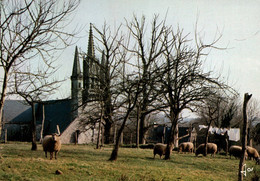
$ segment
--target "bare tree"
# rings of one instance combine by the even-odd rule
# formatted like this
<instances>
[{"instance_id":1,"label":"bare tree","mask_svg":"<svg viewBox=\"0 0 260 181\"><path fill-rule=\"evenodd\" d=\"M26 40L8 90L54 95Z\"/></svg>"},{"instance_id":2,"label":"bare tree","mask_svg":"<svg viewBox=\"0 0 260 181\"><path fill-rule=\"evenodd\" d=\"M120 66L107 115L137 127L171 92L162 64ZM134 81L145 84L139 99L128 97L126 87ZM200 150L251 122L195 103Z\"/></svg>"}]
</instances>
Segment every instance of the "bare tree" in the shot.
<instances>
[{"instance_id":1,"label":"bare tree","mask_svg":"<svg viewBox=\"0 0 260 181\"><path fill-rule=\"evenodd\" d=\"M220 128L227 128L231 127L231 123L234 119L238 112L238 105L237 98L238 100L238 95L234 95L236 96L229 98L227 97L228 100L223 103L225 104L222 104L220 112L223 114L220 114L221 118Z\"/></svg>"},{"instance_id":2,"label":"bare tree","mask_svg":"<svg viewBox=\"0 0 260 181\"><path fill-rule=\"evenodd\" d=\"M83 113L87 119L82 120L81 125L88 124L90 123L89 119L93 123L100 121L100 114L102 111L102 123L104 127L104 143L109 145L111 138L111 131L112 127L115 122L113 117L114 113L120 106L117 106L117 98L120 93L118 87L120 80L119 76L120 74L123 59L121 54L119 52L123 38L121 34L120 35L121 25L120 25L113 34L109 26L105 22L101 30L95 26L91 24L90 39L89 41L94 41L93 36L97 43L95 47L93 45L89 49L87 53L81 52L84 58L85 67L83 66L84 70L88 74L85 79L90 79L86 81L86 87L85 92L83 96L87 97L85 101L83 99L83 106L85 110ZM100 59L94 55L94 50L98 51L100 55L102 55ZM92 27L95 29L93 34Z\"/></svg>"},{"instance_id":3,"label":"bare tree","mask_svg":"<svg viewBox=\"0 0 260 181\"><path fill-rule=\"evenodd\" d=\"M213 92L211 93L213 94L206 98L205 99L199 109L199 113L205 122L207 127L207 129L204 142L205 146L204 156L207 156L207 146L206 146L208 142L209 132L210 127L214 125L213 124L214 122L216 127L217 125L215 124L219 121L217 121L220 117L219 112L220 114L220 110L221 102L223 102L223 98L220 94L216 94Z\"/></svg>"},{"instance_id":4,"label":"bare tree","mask_svg":"<svg viewBox=\"0 0 260 181\"><path fill-rule=\"evenodd\" d=\"M121 25L118 27L113 36L109 26L105 22L101 30L95 27L94 28L98 35L94 37L101 45L96 48L102 55L101 61L99 64L99 74L96 76L98 80L99 84L99 88L102 96L100 97L103 104L102 108L103 110L104 128L105 144L110 144L110 137L112 125L114 124L113 115L114 111L118 109L116 103L119 93L117 85L119 81L119 70L123 60L119 52L119 49L121 45L123 40L123 36L119 34L121 29Z\"/></svg>"},{"instance_id":5,"label":"bare tree","mask_svg":"<svg viewBox=\"0 0 260 181\"><path fill-rule=\"evenodd\" d=\"M145 142L146 133L150 127L147 122L147 115L161 108L160 100L158 102L159 95L162 93L159 88L157 78L160 73L160 63L165 49L164 45L166 41L165 32L168 28L165 24L165 18L163 21L159 21L159 15L155 15L151 22L151 35L146 32L147 25L146 20L144 15L140 20L135 16L131 22L126 21L126 25L130 32L131 37L134 45L128 51L133 53L136 58L135 66L141 80L142 84L142 93L139 98L140 106L139 105L140 121L140 143L144 144Z\"/></svg>"},{"instance_id":6,"label":"bare tree","mask_svg":"<svg viewBox=\"0 0 260 181\"><path fill-rule=\"evenodd\" d=\"M248 101L247 110L248 123L247 138L247 144L250 145L252 144L252 139L254 139L254 135L253 131L254 129L253 125L255 125L255 122L258 121L259 116L259 101L253 98L252 99L249 103ZM236 127L240 127L242 130L242 125L241 123L243 115L243 105L240 101L240 103L237 103L237 111L235 115L235 119L232 122L232 126Z\"/></svg>"},{"instance_id":7,"label":"bare tree","mask_svg":"<svg viewBox=\"0 0 260 181\"><path fill-rule=\"evenodd\" d=\"M255 125L254 129L253 127L252 136L253 140L257 143L255 144L260 144L260 124L258 123L259 124Z\"/></svg>"},{"instance_id":8,"label":"bare tree","mask_svg":"<svg viewBox=\"0 0 260 181\"><path fill-rule=\"evenodd\" d=\"M10 91L11 94L17 94L23 98L32 108L31 133L32 135L32 146L31 150L37 150L36 137L36 113L35 109L36 103L42 103L43 99L50 96L51 95L59 88L60 84L58 84L62 81L50 80L49 79L50 75L52 75L56 70L57 69L53 69L49 64L45 69L43 66L39 67L36 71L32 71L29 67L25 70L24 68L19 68L23 70L21 70L17 69L13 71L11 78L13 78L8 82L11 86Z\"/></svg>"},{"instance_id":9,"label":"bare tree","mask_svg":"<svg viewBox=\"0 0 260 181\"><path fill-rule=\"evenodd\" d=\"M231 97L227 95L225 95L225 92L215 92L217 93L212 92L212 95L208 97L203 101L197 105L197 113L200 117L201 120L199 122L207 126L207 129L205 137L205 145L208 143L209 132L210 126L214 126L220 128L230 128L231 126L231 122L237 112L237 105L236 103L237 95ZM220 135L216 133L214 133L216 139L215 143L217 144L219 150L224 149L227 155L228 149L228 140L227 131L224 135ZM205 156L207 155L207 149L205 146Z\"/></svg>"},{"instance_id":10,"label":"bare tree","mask_svg":"<svg viewBox=\"0 0 260 181\"><path fill-rule=\"evenodd\" d=\"M128 48L130 40L127 36L122 43L119 49L119 56L122 61L120 61L120 70L119 68L120 77L118 80L117 88L119 92L118 99L116 100L116 104L119 109L117 109L117 124L119 127L119 129L115 139L115 144L109 160L112 161L116 161L118 156L119 147L120 139L127 123L130 119L131 114L136 106L138 102L139 95L141 94L142 90L142 78L141 80L139 74L132 70L134 66L131 62L132 57L133 59L132 52L128 52Z\"/></svg>"},{"instance_id":11,"label":"bare tree","mask_svg":"<svg viewBox=\"0 0 260 181\"><path fill-rule=\"evenodd\" d=\"M258 120L256 119L260 116L259 107L260 109L259 105L260 107L259 101L255 100L257 99L252 99L248 104L247 116L248 118L248 133L247 137L248 141L248 145L252 146L253 132L252 134L254 122Z\"/></svg>"},{"instance_id":12,"label":"bare tree","mask_svg":"<svg viewBox=\"0 0 260 181\"><path fill-rule=\"evenodd\" d=\"M137 78L130 79L130 76L128 76L128 78L124 80L121 84L122 97L121 101L123 101L123 106L121 115L122 119L121 124L116 137L116 142L115 144L109 160L112 161L116 161L118 156L119 146L120 138L131 113L135 107L137 103L138 96L141 92L142 91L140 85L140 81L137 76Z\"/></svg>"},{"instance_id":13,"label":"bare tree","mask_svg":"<svg viewBox=\"0 0 260 181\"><path fill-rule=\"evenodd\" d=\"M2 113L6 95L8 82L12 68L33 60L36 56L40 56L45 63L49 65L52 60L54 51L64 48L70 44L72 38L76 31L72 33L65 32L64 29L69 23L67 17L75 10L80 1L76 0L62 2L55 0L44 1L38 0L10 0L8 1L1 1L0 39L0 65L3 71L3 78L0 101L0 120L2 120Z\"/></svg>"},{"instance_id":14,"label":"bare tree","mask_svg":"<svg viewBox=\"0 0 260 181\"><path fill-rule=\"evenodd\" d=\"M219 89L226 89L228 86L217 77L213 77L211 71L205 72L202 67L203 63L203 57L207 56L210 49L215 48L215 45L220 38L220 36L208 44L203 43L201 39L198 36L197 32L195 30L195 37L194 42L188 39L188 34L184 35L183 30L178 28L175 34L173 30L169 33L168 31L168 39L165 45L166 50L165 53L165 58L164 69L165 73L161 80L163 86L165 91L165 104L169 107L171 126L171 132L168 141L167 145L167 149L165 159L170 159L170 155L174 142L174 135L177 135L176 129L178 126L178 122L180 114L184 109L189 109L193 111L196 102L200 102L209 96L211 96L213 92ZM195 43L195 47L193 46Z\"/></svg>"}]
</instances>

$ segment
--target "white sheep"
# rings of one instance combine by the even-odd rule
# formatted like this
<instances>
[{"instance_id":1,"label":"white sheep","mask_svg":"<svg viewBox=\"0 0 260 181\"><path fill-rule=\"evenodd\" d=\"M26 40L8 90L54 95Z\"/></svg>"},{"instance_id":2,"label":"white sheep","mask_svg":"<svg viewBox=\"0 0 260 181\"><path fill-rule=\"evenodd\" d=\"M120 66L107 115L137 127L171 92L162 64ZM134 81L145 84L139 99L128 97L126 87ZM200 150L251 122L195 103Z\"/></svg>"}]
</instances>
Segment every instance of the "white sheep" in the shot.
<instances>
[{"instance_id":1,"label":"white sheep","mask_svg":"<svg viewBox=\"0 0 260 181\"><path fill-rule=\"evenodd\" d=\"M233 156L236 158L241 158L242 154L242 147L240 146L234 145L230 147L229 150L230 160L232 155ZM247 159L247 152L245 152L245 156Z\"/></svg>"},{"instance_id":2,"label":"white sheep","mask_svg":"<svg viewBox=\"0 0 260 181\"><path fill-rule=\"evenodd\" d=\"M217 152L217 145L214 143L207 143L207 154L212 154L210 155L214 157L216 152ZM195 153L197 157L199 154L203 154L204 156L205 150L205 144L200 144L196 150L196 151Z\"/></svg>"},{"instance_id":3,"label":"white sheep","mask_svg":"<svg viewBox=\"0 0 260 181\"><path fill-rule=\"evenodd\" d=\"M50 152L50 158L52 161L53 156L53 152L55 152L55 159L57 159L57 153L60 151L61 147L61 143L59 135L55 134L51 134L53 135L46 135L43 140L42 144L43 148L44 153L45 151L45 156L47 159L47 152Z\"/></svg>"},{"instance_id":4,"label":"white sheep","mask_svg":"<svg viewBox=\"0 0 260 181\"><path fill-rule=\"evenodd\" d=\"M254 148L249 146L248 145L246 151L248 155L249 160L250 159L253 158L256 162L256 164L259 164L260 163L260 159L258 151Z\"/></svg>"},{"instance_id":5,"label":"white sheep","mask_svg":"<svg viewBox=\"0 0 260 181\"><path fill-rule=\"evenodd\" d=\"M192 142L184 142L180 144L178 148L178 152L188 152L192 153L194 148L194 146Z\"/></svg>"}]
</instances>

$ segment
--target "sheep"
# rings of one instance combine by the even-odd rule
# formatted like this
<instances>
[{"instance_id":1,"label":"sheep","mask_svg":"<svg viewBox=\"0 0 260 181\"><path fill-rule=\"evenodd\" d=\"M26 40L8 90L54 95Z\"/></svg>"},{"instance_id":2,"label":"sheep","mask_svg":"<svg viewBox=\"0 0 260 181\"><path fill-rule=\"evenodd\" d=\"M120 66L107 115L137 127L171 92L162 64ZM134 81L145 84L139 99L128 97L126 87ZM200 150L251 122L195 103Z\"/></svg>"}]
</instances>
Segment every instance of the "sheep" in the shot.
<instances>
[{"instance_id":1,"label":"sheep","mask_svg":"<svg viewBox=\"0 0 260 181\"><path fill-rule=\"evenodd\" d=\"M247 151L248 157L249 159L253 158L256 162L256 164L259 164L260 160L259 154L257 150L255 148L248 146L247 145L246 153Z\"/></svg>"},{"instance_id":2,"label":"sheep","mask_svg":"<svg viewBox=\"0 0 260 181\"><path fill-rule=\"evenodd\" d=\"M234 145L230 147L229 150L230 160L231 158L232 154L235 158L241 158L242 154L242 147L240 146ZM247 159L247 152L245 152L245 156Z\"/></svg>"},{"instance_id":3,"label":"sheep","mask_svg":"<svg viewBox=\"0 0 260 181\"><path fill-rule=\"evenodd\" d=\"M59 135L55 134L51 134L53 135L46 135L43 140L42 144L43 148L44 153L45 151L45 156L47 159L47 152L50 152L50 160L52 160L53 156L53 152L55 152L55 159L57 159L57 153L60 151L61 147L61 143Z\"/></svg>"},{"instance_id":4,"label":"sheep","mask_svg":"<svg viewBox=\"0 0 260 181\"><path fill-rule=\"evenodd\" d=\"M165 155L166 151L167 144L166 146L166 144L158 143L154 146L153 154L154 152L154 159L156 154L160 155L160 159L162 155Z\"/></svg>"},{"instance_id":5,"label":"sheep","mask_svg":"<svg viewBox=\"0 0 260 181\"><path fill-rule=\"evenodd\" d=\"M192 153L194 148L193 143L191 142L184 142L180 144L178 148L178 152L188 152Z\"/></svg>"},{"instance_id":6,"label":"sheep","mask_svg":"<svg viewBox=\"0 0 260 181\"><path fill-rule=\"evenodd\" d=\"M217 152L217 145L214 143L207 143L207 154L211 154L210 153L212 154L210 155L214 157L216 152ZM195 155L198 156L199 154L203 154L204 156L205 150L205 144L200 144L196 150Z\"/></svg>"}]
</instances>

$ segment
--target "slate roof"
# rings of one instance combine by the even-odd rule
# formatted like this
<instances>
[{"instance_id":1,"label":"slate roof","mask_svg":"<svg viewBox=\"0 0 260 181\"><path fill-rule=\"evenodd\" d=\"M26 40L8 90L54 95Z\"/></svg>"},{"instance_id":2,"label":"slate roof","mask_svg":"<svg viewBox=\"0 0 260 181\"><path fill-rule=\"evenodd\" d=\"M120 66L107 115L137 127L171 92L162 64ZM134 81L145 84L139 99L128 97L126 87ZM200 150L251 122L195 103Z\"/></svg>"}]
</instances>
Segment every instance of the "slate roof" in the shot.
<instances>
[{"instance_id":1,"label":"slate roof","mask_svg":"<svg viewBox=\"0 0 260 181\"><path fill-rule=\"evenodd\" d=\"M3 112L3 121L6 123L11 123L26 124L30 123L30 122L32 118L32 112L31 108L25 101L17 100L6 100L4 105Z\"/></svg>"},{"instance_id":2,"label":"slate roof","mask_svg":"<svg viewBox=\"0 0 260 181\"><path fill-rule=\"evenodd\" d=\"M35 104L36 115L37 125L42 124L43 116L42 108L44 103L45 112L44 133L45 134L57 133L57 127L55 126L59 125L60 130L61 134L68 126L71 122L72 120L71 103L72 99L62 99L64 100L59 100L43 101L45 102L39 104ZM5 101L4 110L4 122L8 124L28 124L31 122L32 118L32 111L31 106L27 105L25 101L15 100L7 100Z\"/></svg>"}]
</instances>

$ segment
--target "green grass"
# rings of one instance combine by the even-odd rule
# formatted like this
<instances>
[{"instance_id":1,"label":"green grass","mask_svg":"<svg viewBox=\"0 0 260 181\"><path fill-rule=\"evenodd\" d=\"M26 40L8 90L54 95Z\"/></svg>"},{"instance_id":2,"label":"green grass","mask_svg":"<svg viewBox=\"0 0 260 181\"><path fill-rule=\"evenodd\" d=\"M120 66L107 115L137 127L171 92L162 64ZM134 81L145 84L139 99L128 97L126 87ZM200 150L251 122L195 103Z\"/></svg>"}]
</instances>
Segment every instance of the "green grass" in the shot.
<instances>
[{"instance_id":1,"label":"green grass","mask_svg":"<svg viewBox=\"0 0 260 181\"><path fill-rule=\"evenodd\" d=\"M112 147L106 147L99 150L94 149L96 146L82 145L62 145L62 149L58 156L58 160L51 160L45 158L41 145L38 145L38 151L30 151L31 143L9 143L0 145L1 156L0 161L0 180L48 180L122 180L159 180L214 180L237 180L238 167L239 161L233 158L230 160L228 156L218 155L214 158L210 156L204 157L200 156L196 158L194 154L178 154L174 151L170 161L160 160L158 155L153 160L153 151L149 149L120 148L118 160L115 162L108 161L112 151ZM260 166L253 161L246 161L247 167L253 168L260 177ZM244 180L250 180L256 174L253 172L248 172ZM60 175L54 174L56 170L60 170L64 173Z\"/></svg>"}]
</instances>

